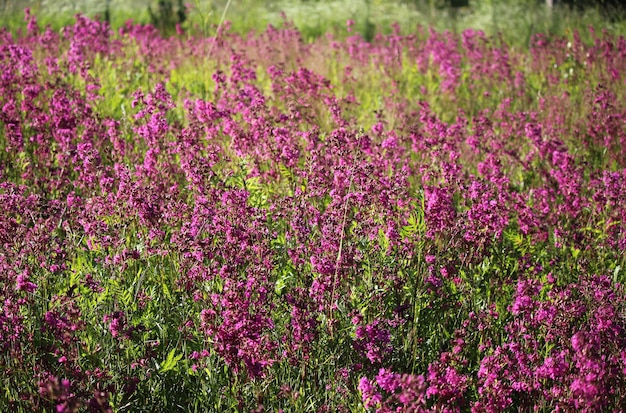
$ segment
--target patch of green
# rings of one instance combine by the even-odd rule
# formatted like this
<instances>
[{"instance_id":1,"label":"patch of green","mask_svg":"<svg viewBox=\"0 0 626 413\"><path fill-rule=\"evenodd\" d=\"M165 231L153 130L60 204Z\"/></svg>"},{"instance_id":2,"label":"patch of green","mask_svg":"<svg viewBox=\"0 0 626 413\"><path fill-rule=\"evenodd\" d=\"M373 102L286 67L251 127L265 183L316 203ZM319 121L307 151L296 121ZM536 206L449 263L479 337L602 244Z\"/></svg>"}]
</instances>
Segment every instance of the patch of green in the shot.
<instances>
[{"instance_id":1,"label":"patch of green","mask_svg":"<svg viewBox=\"0 0 626 413\"><path fill-rule=\"evenodd\" d=\"M594 26L598 32L605 30L612 35L626 34L626 19L620 18L617 12L609 18L596 8L589 8L584 11L572 10L566 6L556 5L550 12L542 2L531 0L516 1L470 0L469 6L456 9L441 7L438 2L429 0L321 0L314 1L252 0L223 0L197 0L190 2L191 8L185 10L186 19L181 26L188 31L213 35L226 10L225 17L234 32L245 34L251 31L261 32L269 24L280 26L286 19L293 22L305 41L312 41L329 33L343 37L349 34L346 25L347 20L355 22L352 31L371 41L377 33L387 34L392 32L392 26L395 22L404 34L414 32L417 27L431 27L439 31L460 32L468 28L485 31L489 36L501 34L507 43L520 47L526 48L534 34L564 35L576 31L580 32L584 42L589 40L588 26ZM106 14L106 2L94 2L90 0L72 2L24 1L7 4L0 20L0 25L12 31L22 27L24 7L30 7L41 25L49 24L56 30L72 23L74 14L83 13L92 17L98 15L104 18ZM122 26L130 19L137 23L151 23L158 8L158 1L147 1L130 3L119 0L110 0L108 11L111 26L116 29ZM174 11L178 12L177 3L171 1ZM168 26L168 34L174 34L173 28Z\"/></svg>"}]
</instances>

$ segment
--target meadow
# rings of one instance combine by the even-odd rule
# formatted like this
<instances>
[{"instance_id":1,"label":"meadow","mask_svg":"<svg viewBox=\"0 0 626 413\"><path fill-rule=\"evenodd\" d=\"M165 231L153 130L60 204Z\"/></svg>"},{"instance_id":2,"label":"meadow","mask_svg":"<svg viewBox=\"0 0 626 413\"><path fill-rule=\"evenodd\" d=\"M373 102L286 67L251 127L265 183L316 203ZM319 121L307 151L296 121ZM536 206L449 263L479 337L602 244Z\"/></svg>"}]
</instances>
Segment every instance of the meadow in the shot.
<instances>
[{"instance_id":1,"label":"meadow","mask_svg":"<svg viewBox=\"0 0 626 413\"><path fill-rule=\"evenodd\" d=\"M116 26L81 15L57 30L37 22L37 15L26 11L21 28L0 28L0 411L15 412L457 412L620 412L626 409L626 38L606 30L565 31L558 35L530 33L521 46L500 35L473 29L441 31L420 26L409 32L397 24L366 39L355 21L317 36L306 36L287 19L251 33L234 30L229 22L208 27L180 25L165 36L152 25L129 22Z\"/></svg>"}]
</instances>

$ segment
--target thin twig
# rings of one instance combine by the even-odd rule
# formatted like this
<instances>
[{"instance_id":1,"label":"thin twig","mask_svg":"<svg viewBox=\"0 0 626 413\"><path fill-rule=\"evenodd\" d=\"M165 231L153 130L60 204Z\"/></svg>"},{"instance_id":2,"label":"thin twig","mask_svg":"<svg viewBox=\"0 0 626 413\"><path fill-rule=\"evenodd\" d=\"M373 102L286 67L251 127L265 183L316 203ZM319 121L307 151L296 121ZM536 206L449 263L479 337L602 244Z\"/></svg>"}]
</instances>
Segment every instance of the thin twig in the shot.
<instances>
[{"instance_id":1,"label":"thin twig","mask_svg":"<svg viewBox=\"0 0 626 413\"><path fill-rule=\"evenodd\" d=\"M231 3L231 0L228 0L221 17L217 28L216 33L214 40L211 44L211 46L205 58L208 60L212 53L214 46L217 41L220 34L220 30L224 21L227 12ZM207 82L208 71L205 71L205 80L204 84L205 88L204 94L205 102L208 97L208 80ZM203 33L206 37L206 19L202 16L203 20Z\"/></svg>"},{"instance_id":2,"label":"thin twig","mask_svg":"<svg viewBox=\"0 0 626 413\"><path fill-rule=\"evenodd\" d=\"M216 31L216 35L214 40L211 44L211 48L209 50L207 57L208 59L211 55L213 50L213 48L218 39L218 37L220 33L220 28L221 28L225 18L227 12L231 3L231 0L228 0L228 1L223 12L219 23Z\"/></svg>"}]
</instances>

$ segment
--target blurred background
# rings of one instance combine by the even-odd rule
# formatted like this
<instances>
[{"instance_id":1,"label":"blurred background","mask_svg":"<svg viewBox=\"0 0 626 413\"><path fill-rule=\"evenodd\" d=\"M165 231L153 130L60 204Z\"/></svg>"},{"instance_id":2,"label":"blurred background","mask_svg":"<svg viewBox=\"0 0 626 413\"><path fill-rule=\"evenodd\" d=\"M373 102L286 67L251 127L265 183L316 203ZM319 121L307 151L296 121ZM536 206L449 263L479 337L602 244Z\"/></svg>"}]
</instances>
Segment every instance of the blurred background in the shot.
<instances>
[{"instance_id":1,"label":"blurred background","mask_svg":"<svg viewBox=\"0 0 626 413\"><path fill-rule=\"evenodd\" d=\"M138 23L150 23L157 27L166 35L174 34L177 23L186 31L201 30L210 35L226 10L226 20L231 21L231 29L240 32L263 30L269 24L279 26L286 20L294 23L301 32L304 40L312 40L328 32L341 36L347 34L346 21L354 21L353 31L370 40L378 33L388 33L393 30L392 24L396 22L403 33L415 31L418 26L431 27L437 30L461 31L468 28L485 31L488 35L500 33L511 43L526 44L534 33L563 34L574 30L587 31L589 26L616 34L626 34L626 0L231 0L229 5L228 0L0 0L0 23L11 31L23 25L23 10L28 7L37 17L40 24L50 24L55 28L72 23L77 12L109 21L115 29L130 19Z\"/></svg>"}]
</instances>

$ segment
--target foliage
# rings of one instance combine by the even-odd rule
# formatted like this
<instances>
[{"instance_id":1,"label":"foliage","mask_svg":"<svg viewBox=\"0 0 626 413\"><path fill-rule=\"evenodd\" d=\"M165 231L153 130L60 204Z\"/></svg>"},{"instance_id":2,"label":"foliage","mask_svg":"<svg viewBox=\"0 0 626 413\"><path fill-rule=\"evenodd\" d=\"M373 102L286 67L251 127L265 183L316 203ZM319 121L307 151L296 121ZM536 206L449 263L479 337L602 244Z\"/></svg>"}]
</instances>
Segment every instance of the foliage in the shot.
<instances>
[{"instance_id":1,"label":"foliage","mask_svg":"<svg viewBox=\"0 0 626 413\"><path fill-rule=\"evenodd\" d=\"M480 30L444 31L421 29L405 35L399 25L366 41L349 20L342 36L307 37L288 21L245 36L228 24L210 29L209 14L196 10L175 35L163 36L155 26L127 23L113 31L108 23L80 15L60 30L44 27L28 11L21 31L0 30L0 341L1 411L320 411L445 411L449 412L538 411L622 411L626 403L625 303L626 197L626 103L621 98L626 90L626 40L607 31L570 32L562 36L531 35L523 49ZM205 24L193 32L192 19Z\"/></svg>"}]
</instances>

